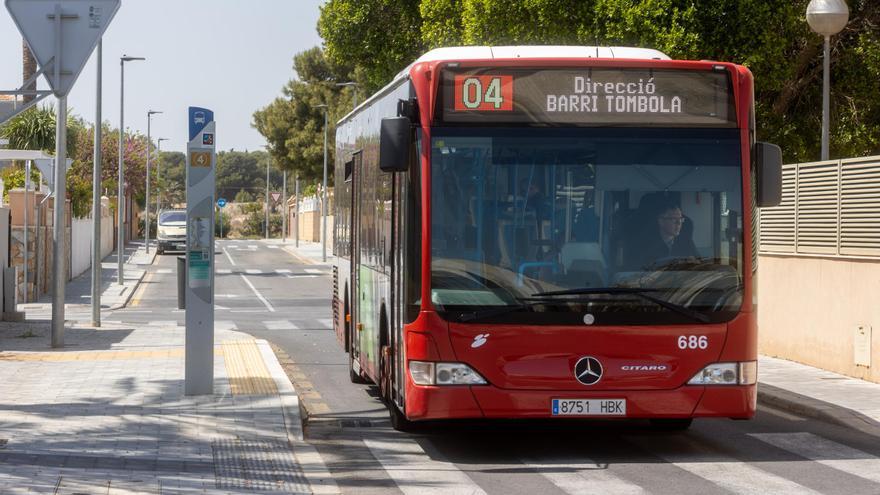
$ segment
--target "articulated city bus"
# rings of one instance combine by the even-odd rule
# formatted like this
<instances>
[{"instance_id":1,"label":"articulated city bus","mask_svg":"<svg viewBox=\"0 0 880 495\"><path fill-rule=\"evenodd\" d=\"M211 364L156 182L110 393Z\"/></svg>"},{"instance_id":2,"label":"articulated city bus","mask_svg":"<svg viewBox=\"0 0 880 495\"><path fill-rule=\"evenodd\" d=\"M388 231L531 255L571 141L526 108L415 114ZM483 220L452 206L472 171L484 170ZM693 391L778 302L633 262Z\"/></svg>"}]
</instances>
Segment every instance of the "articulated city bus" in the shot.
<instances>
[{"instance_id":1,"label":"articulated city bus","mask_svg":"<svg viewBox=\"0 0 880 495\"><path fill-rule=\"evenodd\" d=\"M334 273L333 302L335 329L350 358L351 380L376 382L396 428L407 429L424 420L460 418L648 418L661 428L686 429L694 417L752 418L756 405L756 317L757 207L779 202L781 165L779 147L755 141L753 78L748 69L731 63L673 60L656 50L632 48L523 46L442 48L428 52L338 123L336 140L334 248L338 259Z\"/></svg>"}]
</instances>

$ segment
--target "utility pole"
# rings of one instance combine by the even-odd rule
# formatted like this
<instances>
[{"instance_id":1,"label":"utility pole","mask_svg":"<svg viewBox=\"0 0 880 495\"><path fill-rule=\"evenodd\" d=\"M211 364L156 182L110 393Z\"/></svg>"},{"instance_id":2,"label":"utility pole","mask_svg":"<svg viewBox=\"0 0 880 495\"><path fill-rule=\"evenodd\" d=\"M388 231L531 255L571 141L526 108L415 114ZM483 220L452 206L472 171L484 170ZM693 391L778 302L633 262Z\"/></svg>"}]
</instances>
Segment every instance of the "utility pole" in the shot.
<instances>
[{"instance_id":1,"label":"utility pole","mask_svg":"<svg viewBox=\"0 0 880 495\"><path fill-rule=\"evenodd\" d=\"M269 240L269 190L270 172L269 163L267 160L266 171L266 181L265 204L265 239Z\"/></svg>"},{"instance_id":2,"label":"utility pole","mask_svg":"<svg viewBox=\"0 0 880 495\"><path fill-rule=\"evenodd\" d=\"M283 170L282 195L282 200L284 205L283 210L284 214L282 224L282 241L286 242L287 233L288 225L288 221L289 211L287 197L287 170Z\"/></svg>"},{"instance_id":3,"label":"utility pole","mask_svg":"<svg viewBox=\"0 0 880 495\"><path fill-rule=\"evenodd\" d=\"M100 309L101 305L102 271L101 262L101 224L102 214L101 193L102 169L102 40L98 39L96 65L97 66L95 124L93 155L93 173L92 204L93 228L92 251L92 267L91 274L92 278L91 291L92 327L101 327Z\"/></svg>"},{"instance_id":4,"label":"utility pole","mask_svg":"<svg viewBox=\"0 0 880 495\"><path fill-rule=\"evenodd\" d=\"M158 190L161 167L161 145L162 141L167 141L169 138L157 138L157 160L156 165L157 169L156 202L157 226L157 234L158 232L158 217L160 209L160 195Z\"/></svg>"},{"instance_id":5,"label":"utility pole","mask_svg":"<svg viewBox=\"0 0 880 495\"><path fill-rule=\"evenodd\" d=\"M148 137L146 156L146 176L145 217L144 223L145 231L145 250L148 255L149 253L149 233L150 221L149 217L150 195L150 165L152 152L151 129L151 115L164 113L160 111L148 110L147 114L148 120L147 139Z\"/></svg>"},{"instance_id":6,"label":"utility pole","mask_svg":"<svg viewBox=\"0 0 880 495\"><path fill-rule=\"evenodd\" d=\"M118 175L117 218L118 226L117 231L117 282L120 286L124 284L124 248L125 244L124 227L125 200L124 197L124 89L124 62L133 61L146 60L141 57L130 57L124 54L120 59L120 117L118 151Z\"/></svg>"},{"instance_id":7,"label":"utility pole","mask_svg":"<svg viewBox=\"0 0 880 495\"><path fill-rule=\"evenodd\" d=\"M295 224L294 228L295 232L295 246L299 248L299 235L300 213L300 181L297 174L295 177Z\"/></svg>"}]
</instances>

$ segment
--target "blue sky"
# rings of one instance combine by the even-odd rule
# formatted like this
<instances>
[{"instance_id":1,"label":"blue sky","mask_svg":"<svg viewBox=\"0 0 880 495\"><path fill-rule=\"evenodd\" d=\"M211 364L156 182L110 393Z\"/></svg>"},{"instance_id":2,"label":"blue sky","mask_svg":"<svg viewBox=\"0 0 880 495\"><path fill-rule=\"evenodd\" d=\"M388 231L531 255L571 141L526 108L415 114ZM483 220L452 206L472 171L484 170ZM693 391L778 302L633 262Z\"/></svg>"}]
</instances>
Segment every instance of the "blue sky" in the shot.
<instances>
[{"instance_id":1,"label":"blue sky","mask_svg":"<svg viewBox=\"0 0 880 495\"><path fill-rule=\"evenodd\" d=\"M162 149L184 151L186 144L186 107L191 106L207 107L215 111L218 150L263 149L266 140L251 126L253 112L280 96L283 85L294 76L291 59L295 53L320 44L316 24L322 0L123 0L121 8L103 38L103 119L116 127L119 123L119 57L123 54L146 57L147 61L125 63L125 126L146 133L148 108L165 112L152 118L152 137L169 137ZM4 6L0 5L0 89L14 89L21 85L21 37ZM71 111L90 122L94 122L96 69L93 55L81 73L68 98ZM46 86L41 76L41 89ZM52 98L43 101L55 104Z\"/></svg>"}]
</instances>

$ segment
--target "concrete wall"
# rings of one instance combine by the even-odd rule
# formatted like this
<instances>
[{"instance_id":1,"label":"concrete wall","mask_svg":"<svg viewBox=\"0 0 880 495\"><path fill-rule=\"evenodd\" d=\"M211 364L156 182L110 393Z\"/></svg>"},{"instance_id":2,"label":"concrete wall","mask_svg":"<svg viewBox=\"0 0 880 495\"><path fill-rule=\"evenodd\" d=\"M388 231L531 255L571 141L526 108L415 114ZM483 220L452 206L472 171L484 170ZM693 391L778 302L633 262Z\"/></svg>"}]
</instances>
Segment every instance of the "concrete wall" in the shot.
<instances>
[{"instance_id":1,"label":"concrete wall","mask_svg":"<svg viewBox=\"0 0 880 495\"><path fill-rule=\"evenodd\" d=\"M880 260L764 255L759 256L758 300L759 304L759 353L796 361L843 374L880 383ZM857 344L861 346L868 345L871 367L857 366L855 361Z\"/></svg>"},{"instance_id":2,"label":"concrete wall","mask_svg":"<svg viewBox=\"0 0 880 495\"><path fill-rule=\"evenodd\" d=\"M71 223L71 242L70 265L71 279L85 272L91 267L92 255L93 221L90 217L85 219L73 219ZM101 260L113 251L114 239L114 226L109 207L109 199L103 196L102 200L101 237Z\"/></svg>"}]
</instances>

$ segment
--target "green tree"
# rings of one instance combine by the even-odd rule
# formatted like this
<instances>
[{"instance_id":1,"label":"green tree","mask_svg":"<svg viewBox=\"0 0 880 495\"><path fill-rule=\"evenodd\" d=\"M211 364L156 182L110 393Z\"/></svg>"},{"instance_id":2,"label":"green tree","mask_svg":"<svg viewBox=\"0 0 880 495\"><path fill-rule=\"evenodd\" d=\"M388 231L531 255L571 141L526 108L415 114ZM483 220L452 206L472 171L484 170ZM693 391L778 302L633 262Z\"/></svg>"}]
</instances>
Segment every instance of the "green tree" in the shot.
<instances>
[{"instance_id":1,"label":"green tree","mask_svg":"<svg viewBox=\"0 0 880 495\"><path fill-rule=\"evenodd\" d=\"M160 199L161 208L170 208L178 204L184 203L186 195L185 184L186 179L185 174L185 164L186 158L184 154L180 152L162 151L158 157L156 167L157 167L158 179L156 183L156 194L158 194Z\"/></svg>"},{"instance_id":2,"label":"green tree","mask_svg":"<svg viewBox=\"0 0 880 495\"><path fill-rule=\"evenodd\" d=\"M267 164L271 163L272 159L268 153L263 151L241 152L237 151L219 152L217 158L216 183L217 196L229 199L235 196L238 191L247 190L253 193L265 193ZM274 167L270 167L270 189L280 191L283 179L281 171Z\"/></svg>"},{"instance_id":3,"label":"green tree","mask_svg":"<svg viewBox=\"0 0 880 495\"><path fill-rule=\"evenodd\" d=\"M327 60L320 48L316 47L294 55L294 70L298 78L288 82L283 90L284 96L277 98L266 107L255 112L253 125L268 141L267 149L275 167L281 170L295 171L303 180L315 180L323 176L323 156L324 110L317 105L328 104L328 163L332 168L335 131L334 123L352 109L352 90L344 90L335 83L350 81L351 66L338 65Z\"/></svg>"},{"instance_id":4,"label":"green tree","mask_svg":"<svg viewBox=\"0 0 880 495\"><path fill-rule=\"evenodd\" d=\"M782 145L786 161L816 160L819 155L819 131L821 118L822 38L810 31L804 17L808 0L769 2L763 0L343 0L330 0L322 9L319 27L330 61L344 60L355 67L354 74L367 73L372 89L381 86L424 51L441 45L566 44L653 47L675 58L722 60L744 64L754 73L756 82L756 107L759 138ZM851 11L849 26L832 40L832 121L831 152L833 156L855 156L880 153L880 38L880 3L875 0L848 0ZM377 20L376 14L384 12L397 17Z\"/></svg>"}]
</instances>

